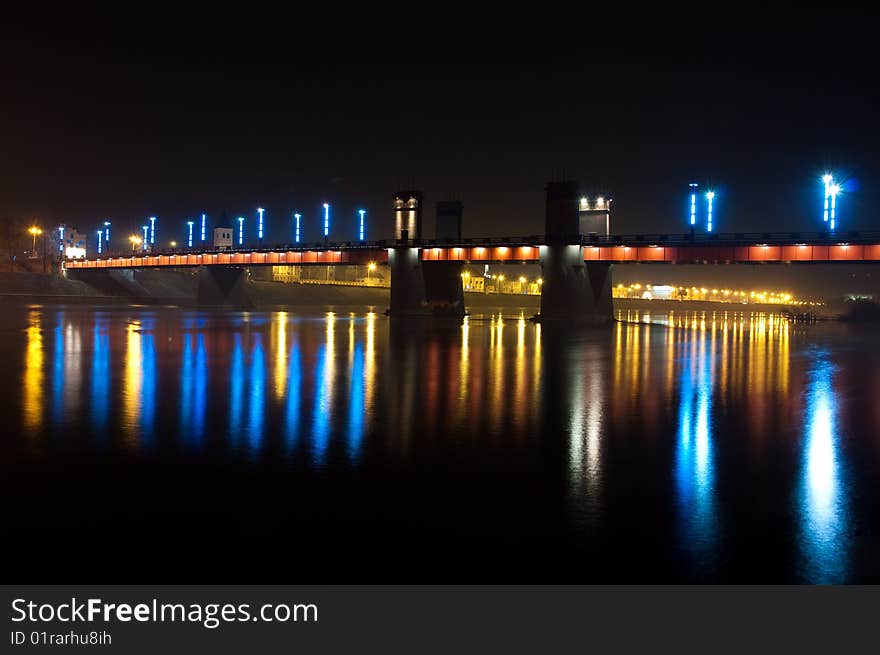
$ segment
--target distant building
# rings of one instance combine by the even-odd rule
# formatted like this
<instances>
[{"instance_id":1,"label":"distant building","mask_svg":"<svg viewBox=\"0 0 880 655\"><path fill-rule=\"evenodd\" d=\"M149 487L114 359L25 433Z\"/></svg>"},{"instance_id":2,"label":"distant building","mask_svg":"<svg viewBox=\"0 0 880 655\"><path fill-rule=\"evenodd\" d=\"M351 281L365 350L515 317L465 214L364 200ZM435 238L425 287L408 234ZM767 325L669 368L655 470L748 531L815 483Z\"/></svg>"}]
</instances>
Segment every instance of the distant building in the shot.
<instances>
[{"instance_id":1,"label":"distant building","mask_svg":"<svg viewBox=\"0 0 880 655\"><path fill-rule=\"evenodd\" d=\"M232 249L233 243L233 229L230 227L218 227L213 229L213 245L215 249L224 250L228 250Z\"/></svg>"},{"instance_id":2,"label":"distant building","mask_svg":"<svg viewBox=\"0 0 880 655\"><path fill-rule=\"evenodd\" d=\"M421 239L423 194L419 191L401 191L396 194L393 202L395 214L395 229L394 238L399 240L404 239Z\"/></svg>"},{"instance_id":3,"label":"distant building","mask_svg":"<svg viewBox=\"0 0 880 655\"><path fill-rule=\"evenodd\" d=\"M460 241L462 234L462 224L463 206L460 201L439 201L436 206L436 224L435 235L438 240L445 240Z\"/></svg>"}]
</instances>

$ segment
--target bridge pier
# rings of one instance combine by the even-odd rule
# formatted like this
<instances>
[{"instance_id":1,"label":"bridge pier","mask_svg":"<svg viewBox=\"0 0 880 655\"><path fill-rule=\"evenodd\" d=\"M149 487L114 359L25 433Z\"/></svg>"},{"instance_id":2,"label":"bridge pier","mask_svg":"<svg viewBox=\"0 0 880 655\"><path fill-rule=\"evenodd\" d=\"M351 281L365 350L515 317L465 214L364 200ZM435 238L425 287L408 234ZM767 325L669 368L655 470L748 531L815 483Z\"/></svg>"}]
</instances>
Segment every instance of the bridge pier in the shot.
<instances>
[{"instance_id":1,"label":"bridge pier","mask_svg":"<svg viewBox=\"0 0 880 655\"><path fill-rule=\"evenodd\" d=\"M462 265L458 262L423 262L420 257L420 248L407 246L400 246L389 249L389 264L391 275L391 293L389 315L393 317L441 316L454 317L462 317L465 313L465 308L461 275Z\"/></svg>"},{"instance_id":2,"label":"bridge pier","mask_svg":"<svg viewBox=\"0 0 880 655\"><path fill-rule=\"evenodd\" d=\"M550 245L541 247L541 259L543 280L540 311L535 320L542 321L564 321L580 323L600 324L610 322L613 318L611 286L610 263L598 262L585 263L583 257L583 248L578 245Z\"/></svg>"},{"instance_id":3,"label":"bridge pier","mask_svg":"<svg viewBox=\"0 0 880 655\"><path fill-rule=\"evenodd\" d=\"M240 267L212 266L202 266L198 271L197 301L198 305L225 305L248 308L253 306L253 302L247 293L246 286L246 272L244 268Z\"/></svg>"}]
</instances>

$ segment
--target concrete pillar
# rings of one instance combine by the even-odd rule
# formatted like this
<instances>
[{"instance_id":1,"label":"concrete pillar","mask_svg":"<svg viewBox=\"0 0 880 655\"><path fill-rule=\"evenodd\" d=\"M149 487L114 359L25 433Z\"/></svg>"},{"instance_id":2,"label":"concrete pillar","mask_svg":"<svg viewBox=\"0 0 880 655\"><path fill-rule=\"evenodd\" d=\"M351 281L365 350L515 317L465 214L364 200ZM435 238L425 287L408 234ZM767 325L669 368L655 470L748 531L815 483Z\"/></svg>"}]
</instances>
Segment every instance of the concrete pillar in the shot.
<instances>
[{"instance_id":1,"label":"concrete pillar","mask_svg":"<svg viewBox=\"0 0 880 655\"><path fill-rule=\"evenodd\" d=\"M606 263L584 263L580 232L578 184L570 181L548 183L547 188L545 231L547 244L541 247L541 259L543 280L540 312L536 319L543 321L561 321L597 324L611 321L613 317L611 298L611 286L610 265Z\"/></svg>"},{"instance_id":2,"label":"concrete pillar","mask_svg":"<svg viewBox=\"0 0 880 655\"><path fill-rule=\"evenodd\" d=\"M462 317L465 313L465 309L461 275L461 264L457 262L422 262L420 258L420 249L403 246L389 249L389 265L391 276L391 293L389 315L394 317L435 316Z\"/></svg>"},{"instance_id":3,"label":"concrete pillar","mask_svg":"<svg viewBox=\"0 0 880 655\"><path fill-rule=\"evenodd\" d=\"M201 305L223 305L248 308L253 307L253 302L247 293L245 269L238 267L216 266L204 266L199 269L197 295L197 302Z\"/></svg>"}]
</instances>

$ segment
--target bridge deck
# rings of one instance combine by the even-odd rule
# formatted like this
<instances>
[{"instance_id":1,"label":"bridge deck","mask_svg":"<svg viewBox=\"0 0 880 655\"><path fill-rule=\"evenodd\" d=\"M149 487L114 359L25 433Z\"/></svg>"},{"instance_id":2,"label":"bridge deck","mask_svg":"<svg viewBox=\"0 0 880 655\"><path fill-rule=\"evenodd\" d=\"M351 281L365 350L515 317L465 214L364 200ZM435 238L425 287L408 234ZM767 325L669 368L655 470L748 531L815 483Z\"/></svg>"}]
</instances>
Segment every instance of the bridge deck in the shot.
<instances>
[{"instance_id":1,"label":"bridge deck","mask_svg":"<svg viewBox=\"0 0 880 655\"><path fill-rule=\"evenodd\" d=\"M785 233L787 234L676 235L640 235L581 238L586 262L681 263L850 262L880 262L880 234L850 233L843 235ZM138 268L208 266L308 265L388 264L388 248L403 245L393 241L377 241L362 244L334 243L231 251L203 250L138 254L66 261L66 268ZM456 243L432 241L410 242L406 245L420 248L422 261L453 261L481 263L526 263L539 261L544 237L496 239L464 239Z\"/></svg>"}]
</instances>

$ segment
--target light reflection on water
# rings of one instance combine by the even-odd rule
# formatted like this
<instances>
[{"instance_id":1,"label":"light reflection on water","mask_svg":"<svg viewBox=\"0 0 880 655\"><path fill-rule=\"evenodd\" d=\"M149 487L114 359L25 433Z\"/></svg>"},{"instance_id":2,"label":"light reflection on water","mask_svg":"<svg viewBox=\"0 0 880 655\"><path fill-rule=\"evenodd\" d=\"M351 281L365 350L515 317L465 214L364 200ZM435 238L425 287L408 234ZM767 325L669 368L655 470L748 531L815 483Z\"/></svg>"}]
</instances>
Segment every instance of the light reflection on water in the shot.
<instances>
[{"instance_id":1,"label":"light reflection on water","mask_svg":"<svg viewBox=\"0 0 880 655\"><path fill-rule=\"evenodd\" d=\"M658 517L669 512L671 550L682 554L689 577L711 580L737 539L731 508L750 502L751 468L760 468L792 448L798 452L800 479L772 472L774 502L791 499L779 529L795 533L796 579L832 583L850 579L849 556L853 494L838 436L843 400L835 389L839 369L834 349L811 349L811 334L775 315L722 312L619 313L619 321L607 330L581 333L533 324L520 313L467 318L455 325L400 329L372 312L301 315L291 312L110 311L31 308L24 317L20 418L24 434L35 443L48 433L59 443L72 425L93 436L90 445L131 450L152 456L164 451L243 453L252 462L281 457L306 470L376 468L438 455L478 453L503 466L507 456L521 456L537 466L556 451L547 445L562 440L567 511L580 538L589 541L615 517L615 489L625 488Z\"/></svg>"}]
</instances>

